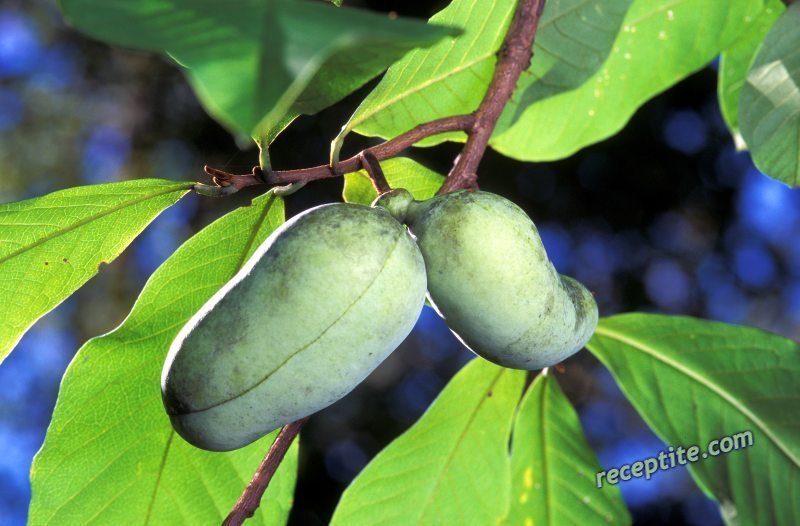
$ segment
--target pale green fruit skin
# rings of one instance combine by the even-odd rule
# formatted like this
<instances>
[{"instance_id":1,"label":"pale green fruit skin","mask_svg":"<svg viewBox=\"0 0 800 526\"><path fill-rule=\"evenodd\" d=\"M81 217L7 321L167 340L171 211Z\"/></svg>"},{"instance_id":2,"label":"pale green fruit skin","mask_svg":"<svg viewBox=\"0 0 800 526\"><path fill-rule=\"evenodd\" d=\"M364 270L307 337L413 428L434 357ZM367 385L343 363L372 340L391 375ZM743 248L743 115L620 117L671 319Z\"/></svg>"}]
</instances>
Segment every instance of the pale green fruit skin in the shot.
<instances>
[{"instance_id":1,"label":"pale green fruit skin","mask_svg":"<svg viewBox=\"0 0 800 526\"><path fill-rule=\"evenodd\" d=\"M476 354L505 367L534 370L557 364L581 349L597 327L598 311L593 295L579 282L558 274L548 258L535 225L521 209L510 201L492 193L460 191L439 196L427 201L411 203L406 212L411 231L416 237L427 266L429 299L454 333Z\"/></svg>"},{"instance_id":2,"label":"pale green fruit skin","mask_svg":"<svg viewBox=\"0 0 800 526\"><path fill-rule=\"evenodd\" d=\"M239 448L290 422L309 415L337 401L361 382L410 332L422 308L427 287L423 258L408 231L384 210L351 204L322 205L294 217L268 238L237 275L188 322L172 344L162 373L162 396L175 430L189 442L207 450L224 451Z\"/></svg>"}]
</instances>

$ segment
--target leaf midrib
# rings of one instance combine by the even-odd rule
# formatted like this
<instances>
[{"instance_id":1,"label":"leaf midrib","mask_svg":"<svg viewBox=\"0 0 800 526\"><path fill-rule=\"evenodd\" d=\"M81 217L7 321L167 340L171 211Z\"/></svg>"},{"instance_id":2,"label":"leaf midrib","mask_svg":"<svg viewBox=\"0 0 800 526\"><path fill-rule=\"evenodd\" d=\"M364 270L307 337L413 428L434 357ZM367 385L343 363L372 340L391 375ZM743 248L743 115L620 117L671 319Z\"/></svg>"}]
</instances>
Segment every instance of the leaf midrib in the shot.
<instances>
[{"instance_id":1,"label":"leaf midrib","mask_svg":"<svg viewBox=\"0 0 800 526\"><path fill-rule=\"evenodd\" d=\"M89 223L100 219L123 209L154 198L181 190L187 191L192 187L193 183L182 183L148 194L112 206L98 213L86 217L64 228L46 235L30 244L23 247L4 256L0 257L0 265L5 263L10 260L51 240L66 234Z\"/></svg>"},{"instance_id":2,"label":"leaf midrib","mask_svg":"<svg viewBox=\"0 0 800 526\"><path fill-rule=\"evenodd\" d=\"M763 432L779 451L785 455L796 467L800 467L800 459L796 458L793 454L763 421L736 397L724 388L712 382L698 373L662 354L656 349L641 341L603 326L599 326L595 332L599 335L603 335L617 340L643 352L670 367L683 374L714 393L727 402L752 422L759 430Z\"/></svg>"},{"instance_id":3,"label":"leaf midrib","mask_svg":"<svg viewBox=\"0 0 800 526\"><path fill-rule=\"evenodd\" d=\"M157 495L157 492L170 450L172 442L176 433L174 429L170 429L169 435L162 456L155 482L152 495L145 515L144 522L145 526L149 524Z\"/></svg>"},{"instance_id":4,"label":"leaf midrib","mask_svg":"<svg viewBox=\"0 0 800 526\"><path fill-rule=\"evenodd\" d=\"M552 525L552 492L548 489L551 485L549 479L548 464L547 457L548 453L547 446L547 431L546 427L547 421L547 405L549 390L547 383L553 379L547 373L547 368L545 368L542 374L544 375L542 389L542 397L540 411L540 427L542 450L542 470L544 474L542 478L543 484L543 490L545 498L545 516L547 525Z\"/></svg>"},{"instance_id":5,"label":"leaf midrib","mask_svg":"<svg viewBox=\"0 0 800 526\"><path fill-rule=\"evenodd\" d=\"M444 473L448 471L449 466L456 452L460 447L463 440L472 423L488 398L485 393L494 390L495 386L506 369L500 369L484 393L481 400L475 407L459 435L453 448L451 448L426 501L422 507L422 511L419 516L418 523L422 523L422 520L427 512L439 486L443 479Z\"/></svg>"}]
</instances>

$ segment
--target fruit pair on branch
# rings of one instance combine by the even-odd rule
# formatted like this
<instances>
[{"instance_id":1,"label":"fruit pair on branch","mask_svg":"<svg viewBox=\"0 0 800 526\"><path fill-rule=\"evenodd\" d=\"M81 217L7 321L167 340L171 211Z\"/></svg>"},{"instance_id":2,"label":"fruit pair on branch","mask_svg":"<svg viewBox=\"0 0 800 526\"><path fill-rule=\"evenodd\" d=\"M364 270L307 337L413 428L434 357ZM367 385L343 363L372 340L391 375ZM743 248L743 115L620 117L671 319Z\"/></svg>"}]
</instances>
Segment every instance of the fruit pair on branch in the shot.
<instances>
[{"instance_id":1,"label":"fruit pair on branch","mask_svg":"<svg viewBox=\"0 0 800 526\"><path fill-rule=\"evenodd\" d=\"M534 370L554 365L582 348L595 330L599 313L591 293L575 280L559 275L548 258L534 224L520 208L500 196L486 192L459 191L416 202L406 190L398 189L381 194L371 207L354 204L328 204L301 213L272 234L239 272L187 323L172 345L162 375L163 400L175 429L190 443L209 450L226 451L242 447L280 427L320 411L351 391L401 343L413 328L426 296L454 333L479 356L506 367Z\"/></svg>"}]
</instances>

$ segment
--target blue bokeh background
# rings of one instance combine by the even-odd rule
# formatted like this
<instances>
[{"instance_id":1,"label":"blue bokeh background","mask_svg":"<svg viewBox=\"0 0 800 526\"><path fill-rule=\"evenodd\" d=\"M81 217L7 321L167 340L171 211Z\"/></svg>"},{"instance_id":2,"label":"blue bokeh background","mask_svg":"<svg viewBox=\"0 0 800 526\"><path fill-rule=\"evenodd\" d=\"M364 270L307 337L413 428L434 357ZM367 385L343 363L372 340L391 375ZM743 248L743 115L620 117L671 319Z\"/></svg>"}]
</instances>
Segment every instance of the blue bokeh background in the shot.
<instances>
[{"instance_id":1,"label":"blue bokeh background","mask_svg":"<svg viewBox=\"0 0 800 526\"><path fill-rule=\"evenodd\" d=\"M577 277L595 293L603 315L634 310L699 316L731 323L752 325L797 339L800 328L800 193L759 173L746 153L737 152L717 108L714 89L716 74L712 65L646 105L620 135L561 162L544 165L521 164L489 152L482 166L482 187L514 199L536 220L549 254L559 271ZM38 1L0 3L0 202L24 199L72 186L152 176L198 180L203 163L246 172L256 159L254 150L240 151L232 139L203 113L178 71L158 57L108 48L66 29L53 3ZM39 321L0 367L0 525L24 524L30 495L28 476L31 460L42 442L64 370L80 345L90 337L110 330L122 320L148 276L188 237L219 215L247 201L251 194L220 201L189 196L160 216L122 256L65 303ZM293 524L324 524L343 488L379 449L417 419L455 371L472 357L427 307L409 339L353 394L311 420L303 439L304 453ZM666 446L645 426L604 369L586 352L568 361L560 382L579 410L581 420L603 466L612 467L659 453ZM639 524L721 524L715 504L699 492L684 468L619 485ZM275 165L292 168L326 161L327 144L359 99L353 97L316 117L301 119L274 145ZM340 181L315 183L289 200L290 213L338 197ZM444 172L458 148L446 145L419 152L418 159ZM433 5L409 3L400 13L424 15L434 10Z\"/></svg>"}]
</instances>

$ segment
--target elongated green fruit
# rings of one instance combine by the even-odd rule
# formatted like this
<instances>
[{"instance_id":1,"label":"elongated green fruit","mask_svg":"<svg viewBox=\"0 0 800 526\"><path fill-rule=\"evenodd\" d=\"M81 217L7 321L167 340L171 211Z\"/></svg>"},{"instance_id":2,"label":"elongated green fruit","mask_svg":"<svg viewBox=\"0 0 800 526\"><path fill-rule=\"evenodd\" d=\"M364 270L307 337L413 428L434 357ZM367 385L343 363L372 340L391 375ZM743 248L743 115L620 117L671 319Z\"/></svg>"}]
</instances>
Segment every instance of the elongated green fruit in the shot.
<instances>
[{"instance_id":1,"label":"elongated green fruit","mask_svg":"<svg viewBox=\"0 0 800 526\"><path fill-rule=\"evenodd\" d=\"M269 237L235 277L204 305L180 332L171 346L162 374L162 392L164 403L175 430L189 442L207 450L224 451L239 448L290 422L309 415L337 401L362 381L410 332L422 308L427 287L423 259L407 229L382 209L350 204L322 205L296 216Z\"/></svg>"},{"instance_id":2,"label":"elongated green fruit","mask_svg":"<svg viewBox=\"0 0 800 526\"><path fill-rule=\"evenodd\" d=\"M378 198L375 204L385 207L401 221L406 221L416 237L427 267L429 299L454 333L475 353L501 366L533 370L559 363L582 348L595 330L598 320L598 310L592 294L576 280L558 274L548 258L535 225L521 209L506 199L492 193L463 191L446 194L423 202L413 201L405 190L395 190Z\"/></svg>"}]
</instances>

